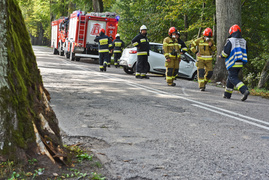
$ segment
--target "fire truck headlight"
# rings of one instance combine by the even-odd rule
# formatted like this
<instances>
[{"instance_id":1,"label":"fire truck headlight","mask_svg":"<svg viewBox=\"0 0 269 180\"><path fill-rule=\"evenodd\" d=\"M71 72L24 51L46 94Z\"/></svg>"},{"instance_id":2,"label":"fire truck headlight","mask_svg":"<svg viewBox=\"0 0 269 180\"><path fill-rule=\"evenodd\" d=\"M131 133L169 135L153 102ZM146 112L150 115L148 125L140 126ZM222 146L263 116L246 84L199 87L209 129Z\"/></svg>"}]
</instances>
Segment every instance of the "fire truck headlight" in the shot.
<instances>
[{"instance_id":1,"label":"fire truck headlight","mask_svg":"<svg viewBox=\"0 0 269 180\"><path fill-rule=\"evenodd\" d=\"M119 21L120 17L121 16L116 16L116 20Z\"/></svg>"}]
</instances>

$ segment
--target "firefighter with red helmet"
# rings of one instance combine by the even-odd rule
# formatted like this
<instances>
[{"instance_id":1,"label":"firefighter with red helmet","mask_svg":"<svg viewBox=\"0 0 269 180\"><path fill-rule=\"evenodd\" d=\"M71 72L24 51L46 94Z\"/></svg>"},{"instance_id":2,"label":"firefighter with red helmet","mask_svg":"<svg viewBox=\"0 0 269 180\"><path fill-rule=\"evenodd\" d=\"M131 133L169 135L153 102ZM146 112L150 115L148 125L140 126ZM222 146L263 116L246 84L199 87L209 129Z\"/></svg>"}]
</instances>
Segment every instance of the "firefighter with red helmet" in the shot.
<instances>
[{"instance_id":1,"label":"firefighter with red helmet","mask_svg":"<svg viewBox=\"0 0 269 180\"><path fill-rule=\"evenodd\" d=\"M122 51L125 44L124 43L120 38L120 34L116 34L116 39L114 40L112 45L113 45L114 52L113 50L114 56L114 64L116 68L120 65L118 65L118 60L119 60L122 54Z\"/></svg>"},{"instance_id":2,"label":"firefighter with red helmet","mask_svg":"<svg viewBox=\"0 0 269 180\"><path fill-rule=\"evenodd\" d=\"M222 58L225 58L225 62L226 68L228 71L228 76L226 84L225 92L223 97L229 99L230 99L234 88L235 87L240 91L243 96L240 100L245 101L250 93L248 90L247 86L238 78L238 75L240 71L243 67L243 65L247 63L247 45L246 41L243 37L242 39L241 28L236 24L230 27L229 33L230 35L225 45L221 55Z\"/></svg>"},{"instance_id":3,"label":"firefighter with red helmet","mask_svg":"<svg viewBox=\"0 0 269 180\"><path fill-rule=\"evenodd\" d=\"M148 79L150 78L146 75L148 71L148 60L149 52L150 48L149 43L147 36L147 27L144 25L143 24L140 28L140 32L137 36L132 39L132 42L133 46L137 47L137 54L136 73L135 77L141 79Z\"/></svg>"},{"instance_id":4,"label":"firefighter with red helmet","mask_svg":"<svg viewBox=\"0 0 269 180\"><path fill-rule=\"evenodd\" d=\"M99 35L95 37L94 41L99 43L98 44L99 58L100 71L106 71L106 66L108 65L109 57L109 51L111 50L112 46L112 42L109 37L105 35L105 30L100 28Z\"/></svg>"},{"instance_id":5,"label":"firefighter with red helmet","mask_svg":"<svg viewBox=\"0 0 269 180\"><path fill-rule=\"evenodd\" d=\"M205 91L206 85L210 78L212 77L213 73L213 66L212 62L213 58L213 54L216 49L214 42L212 38L213 34L211 28L206 28L203 32L203 37L197 39L192 42L191 47L191 51L196 54L197 60L196 66L197 66L198 77L198 81L199 87L201 91ZM195 48L198 47L198 50Z\"/></svg>"},{"instance_id":6,"label":"firefighter with red helmet","mask_svg":"<svg viewBox=\"0 0 269 180\"><path fill-rule=\"evenodd\" d=\"M165 61L166 73L166 81L169 87L170 86L174 86L177 84L173 82L175 79L178 73L180 60L181 55L180 53L181 45L178 44L178 41L176 37L177 31L178 30L174 27L171 27L168 32L168 35L170 35L163 40L163 45L164 55L166 59Z\"/></svg>"}]
</instances>

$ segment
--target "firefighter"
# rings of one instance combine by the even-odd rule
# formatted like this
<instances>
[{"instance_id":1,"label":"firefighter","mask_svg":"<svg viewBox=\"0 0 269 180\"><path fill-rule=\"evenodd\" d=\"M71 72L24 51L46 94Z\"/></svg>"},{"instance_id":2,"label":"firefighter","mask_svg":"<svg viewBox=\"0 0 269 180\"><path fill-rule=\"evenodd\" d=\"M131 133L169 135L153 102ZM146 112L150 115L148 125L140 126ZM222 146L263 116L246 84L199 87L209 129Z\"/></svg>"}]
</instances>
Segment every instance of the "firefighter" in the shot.
<instances>
[{"instance_id":1,"label":"firefighter","mask_svg":"<svg viewBox=\"0 0 269 180\"><path fill-rule=\"evenodd\" d=\"M109 55L109 51L111 50L112 44L112 43L109 37L105 35L105 31L104 29L100 29L99 33L100 34L95 37L94 41L100 43L98 44L99 54L99 59L100 71L106 71L106 66L108 65Z\"/></svg>"},{"instance_id":2,"label":"firefighter","mask_svg":"<svg viewBox=\"0 0 269 180\"><path fill-rule=\"evenodd\" d=\"M140 28L140 32L137 36L133 38L132 43L136 48L137 46L137 60L136 69L136 73L135 77L141 79L148 79L150 78L146 75L148 70L148 60L149 52L150 48L149 43L147 36L147 27L144 25L143 24Z\"/></svg>"},{"instance_id":3,"label":"firefighter","mask_svg":"<svg viewBox=\"0 0 269 180\"><path fill-rule=\"evenodd\" d=\"M203 32L203 37L199 38L191 43L191 51L195 53L197 57L197 63L196 63L198 75L198 79L199 87L201 91L205 91L206 85L210 78L212 77L213 73L213 66L212 62L213 58L213 54L216 49L214 42L212 38L213 34L211 28L206 28ZM196 50L196 46L198 46L198 50Z\"/></svg>"},{"instance_id":4,"label":"firefighter","mask_svg":"<svg viewBox=\"0 0 269 180\"><path fill-rule=\"evenodd\" d=\"M124 43L120 38L120 34L116 34L116 39L114 40L112 45L113 45L114 50L113 54L114 52L114 64L116 68L119 67L119 63L118 61L120 58L121 57L123 48L125 44Z\"/></svg>"},{"instance_id":5,"label":"firefighter","mask_svg":"<svg viewBox=\"0 0 269 180\"><path fill-rule=\"evenodd\" d=\"M108 62L108 67L110 67L111 63L111 58L113 54L113 43L111 48L110 48ZM113 38L111 35L109 38L111 42L113 42Z\"/></svg>"},{"instance_id":6,"label":"firefighter","mask_svg":"<svg viewBox=\"0 0 269 180\"><path fill-rule=\"evenodd\" d=\"M177 83L173 83L178 73L180 60L180 52L181 46L182 45L178 44L178 41L176 37L177 33L177 29L175 27L171 27L168 32L168 35L170 35L163 40L163 45L164 55L166 59L165 63L166 71L166 81L169 87L170 86L175 86L176 84Z\"/></svg>"},{"instance_id":7,"label":"firefighter","mask_svg":"<svg viewBox=\"0 0 269 180\"><path fill-rule=\"evenodd\" d=\"M240 80L239 81L238 75L243 66L247 63L247 47L246 40L242 38L241 29L237 24L234 24L229 30L229 34L230 34L220 57L225 58L225 62L226 68L228 71L228 75L227 82L224 94L224 98L230 99L234 88L235 87L240 91L243 96L240 100L245 101L250 93L248 90L247 86Z\"/></svg>"}]
</instances>

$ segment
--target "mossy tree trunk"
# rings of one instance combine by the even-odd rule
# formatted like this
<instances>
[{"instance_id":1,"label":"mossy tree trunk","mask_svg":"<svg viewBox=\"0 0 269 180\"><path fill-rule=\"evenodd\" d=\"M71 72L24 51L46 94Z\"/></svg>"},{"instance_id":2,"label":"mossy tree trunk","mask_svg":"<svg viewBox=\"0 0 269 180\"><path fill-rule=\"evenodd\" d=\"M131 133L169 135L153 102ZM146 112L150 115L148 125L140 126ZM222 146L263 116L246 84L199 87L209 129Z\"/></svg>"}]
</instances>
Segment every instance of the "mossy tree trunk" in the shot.
<instances>
[{"instance_id":1,"label":"mossy tree trunk","mask_svg":"<svg viewBox=\"0 0 269 180\"><path fill-rule=\"evenodd\" d=\"M27 159L38 154L46 154L53 161L58 158L62 160L66 157L66 153L63 147L60 135L60 131L56 117L48 102L50 98L48 93L43 86L42 78L39 71L30 41L30 37L27 30L19 7L16 0L0 0L1 11L0 12L0 160L4 161L9 160L23 162L27 162Z\"/></svg>"}]
</instances>

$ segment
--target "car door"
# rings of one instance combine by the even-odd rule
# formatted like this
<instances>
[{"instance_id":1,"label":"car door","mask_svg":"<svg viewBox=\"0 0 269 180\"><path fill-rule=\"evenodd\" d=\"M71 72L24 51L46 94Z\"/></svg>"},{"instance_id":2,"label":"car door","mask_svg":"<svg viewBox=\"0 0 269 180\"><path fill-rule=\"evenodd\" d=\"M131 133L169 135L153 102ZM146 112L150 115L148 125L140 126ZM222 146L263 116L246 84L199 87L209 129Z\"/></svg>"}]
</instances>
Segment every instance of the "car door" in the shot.
<instances>
[{"instance_id":1,"label":"car door","mask_svg":"<svg viewBox=\"0 0 269 180\"><path fill-rule=\"evenodd\" d=\"M150 54L148 59L150 67L150 71L152 72L159 73L164 73L165 71L164 62L165 64L165 58L163 54L162 45L154 44L150 44Z\"/></svg>"},{"instance_id":2,"label":"car door","mask_svg":"<svg viewBox=\"0 0 269 180\"><path fill-rule=\"evenodd\" d=\"M192 77L193 73L193 69L195 68L195 63L194 63L192 58L186 53L186 54L181 56L181 59L179 71L179 76L182 77L188 77L188 78Z\"/></svg>"}]
</instances>

